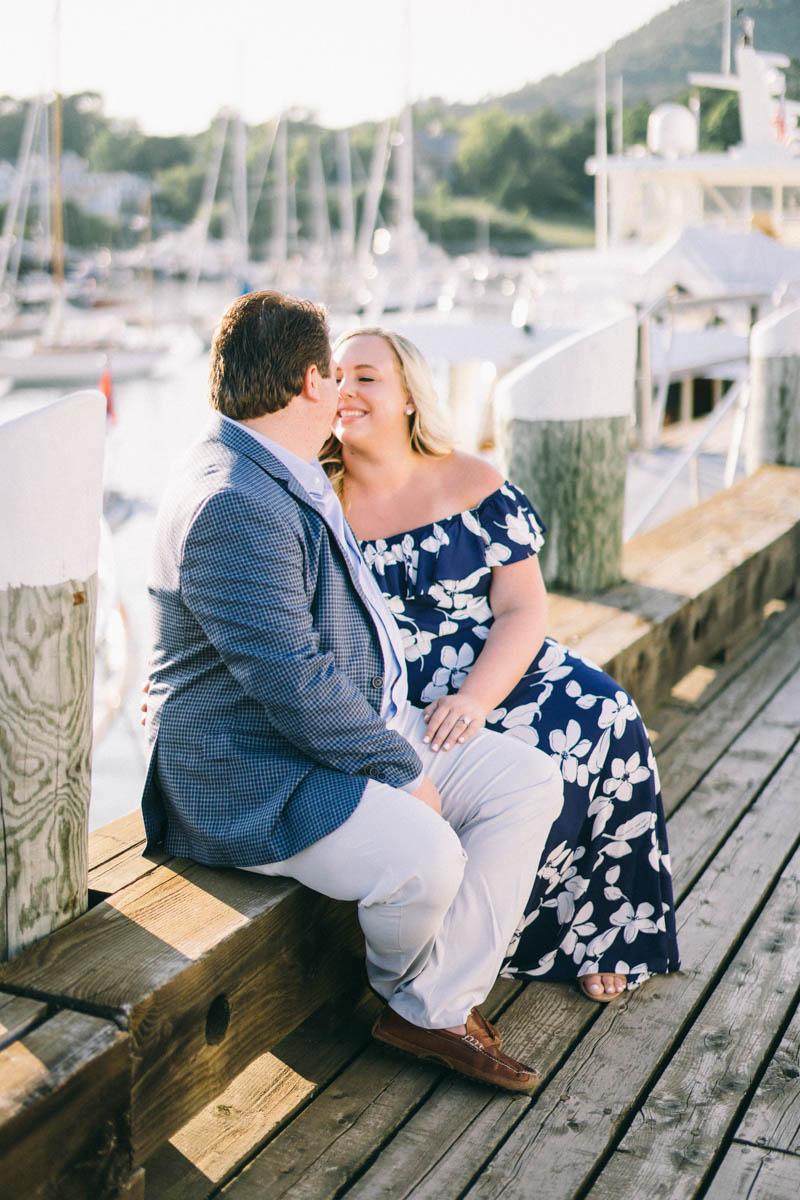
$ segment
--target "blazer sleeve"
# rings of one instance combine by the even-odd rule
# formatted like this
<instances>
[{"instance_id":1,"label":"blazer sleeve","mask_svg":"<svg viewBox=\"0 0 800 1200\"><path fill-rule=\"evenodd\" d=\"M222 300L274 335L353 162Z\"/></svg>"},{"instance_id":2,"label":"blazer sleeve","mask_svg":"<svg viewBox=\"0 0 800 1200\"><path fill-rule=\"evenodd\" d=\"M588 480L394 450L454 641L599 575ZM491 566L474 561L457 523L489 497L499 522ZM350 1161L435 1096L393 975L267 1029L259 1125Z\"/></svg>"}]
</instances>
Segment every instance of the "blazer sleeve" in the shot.
<instances>
[{"instance_id":1,"label":"blazer sleeve","mask_svg":"<svg viewBox=\"0 0 800 1200\"><path fill-rule=\"evenodd\" d=\"M422 761L407 741L386 725L351 679L337 667L332 653L320 651L319 636L312 619L305 561L306 547L298 533L247 495L224 490L210 497L194 517L184 542L180 575L181 597L245 693L262 705L271 724L307 758L349 774L362 774L400 788L421 775ZM363 616L357 604L340 616L343 637L350 622L357 622L363 637Z\"/></svg>"}]
</instances>

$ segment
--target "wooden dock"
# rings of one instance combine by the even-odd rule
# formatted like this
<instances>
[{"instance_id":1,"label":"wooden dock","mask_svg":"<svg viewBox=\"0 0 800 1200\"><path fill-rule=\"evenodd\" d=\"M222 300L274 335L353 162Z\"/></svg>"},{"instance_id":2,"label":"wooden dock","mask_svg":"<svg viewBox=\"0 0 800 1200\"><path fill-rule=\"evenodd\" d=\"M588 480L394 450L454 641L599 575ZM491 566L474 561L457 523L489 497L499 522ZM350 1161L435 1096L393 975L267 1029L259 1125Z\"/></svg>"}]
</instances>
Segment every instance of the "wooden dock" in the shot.
<instances>
[{"instance_id":1,"label":"wooden dock","mask_svg":"<svg viewBox=\"0 0 800 1200\"><path fill-rule=\"evenodd\" d=\"M797 1200L800 1188L800 607L796 600L771 616L759 637L727 663L697 669L658 716L663 726L657 745L668 814L683 966L678 974L656 979L612 1006L594 1006L569 985L499 981L491 999L510 1053L537 1064L545 1080L533 1099L504 1095L411 1060L371 1042L368 1030L377 1004L366 998L356 1010L323 1010L242 1074L221 1096L152 1156L146 1168L147 1197L169 1200L208 1197L228 1178L223 1194L233 1200L413 1197L417 1200L609 1197L745 1197L754 1200Z\"/></svg>"},{"instance_id":2,"label":"wooden dock","mask_svg":"<svg viewBox=\"0 0 800 1200\"><path fill-rule=\"evenodd\" d=\"M778 475L765 475L748 484L751 505L726 542L721 530L739 510L707 506L688 559L689 525L675 546L669 530L635 546L625 588L602 603L584 604L585 639L605 637L610 658L640 672L662 777L674 871L682 968L605 1007L591 1003L573 985L499 981L487 1005L511 1053L538 1066L544 1082L532 1098L496 1092L373 1043L368 1033L378 1002L364 990L352 906L328 905L296 886L158 857L143 860L140 818L134 814L96 832L90 839L91 910L0 968L0 1080L0 1179L16 1179L18 1196L196 1200L218 1194L237 1200L529 1198L745 1197L754 1200L796 1200L800 1192L800 605L795 589L800 533L800 472L783 472L784 500L775 505ZM769 529L756 506L767 495L783 516ZM556 622L576 622L579 602L553 605ZM763 623L753 637L753 613L760 605ZM764 588L777 597L763 613Z\"/></svg>"}]
</instances>

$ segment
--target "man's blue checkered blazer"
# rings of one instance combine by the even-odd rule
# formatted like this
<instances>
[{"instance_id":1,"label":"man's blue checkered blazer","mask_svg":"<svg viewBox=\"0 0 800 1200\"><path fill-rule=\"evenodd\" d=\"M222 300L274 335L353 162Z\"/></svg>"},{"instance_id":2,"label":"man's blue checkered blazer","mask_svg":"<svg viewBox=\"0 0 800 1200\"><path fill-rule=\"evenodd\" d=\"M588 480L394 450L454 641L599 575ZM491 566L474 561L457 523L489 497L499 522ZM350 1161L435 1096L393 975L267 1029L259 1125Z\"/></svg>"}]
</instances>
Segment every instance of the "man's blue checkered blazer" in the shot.
<instances>
[{"instance_id":1,"label":"man's blue checkered blazer","mask_svg":"<svg viewBox=\"0 0 800 1200\"><path fill-rule=\"evenodd\" d=\"M407 741L380 720L383 663L378 636L348 562L333 534L290 472L246 431L216 417L206 437L187 454L164 499L157 526L150 592L154 643L147 720L151 751L142 802L148 845L213 865L247 866L286 859L338 827L355 809L369 778L402 787L421 772L421 761Z\"/></svg>"}]
</instances>

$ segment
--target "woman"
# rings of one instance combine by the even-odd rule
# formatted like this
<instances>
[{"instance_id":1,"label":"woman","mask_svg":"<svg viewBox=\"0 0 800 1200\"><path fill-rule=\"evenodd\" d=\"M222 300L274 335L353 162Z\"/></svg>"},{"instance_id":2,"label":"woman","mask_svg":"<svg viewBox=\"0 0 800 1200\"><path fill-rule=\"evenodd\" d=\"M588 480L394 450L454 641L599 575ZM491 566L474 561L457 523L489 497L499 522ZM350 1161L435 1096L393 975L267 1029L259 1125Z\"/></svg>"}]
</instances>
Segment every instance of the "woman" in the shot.
<instances>
[{"instance_id":1,"label":"woman","mask_svg":"<svg viewBox=\"0 0 800 1200\"><path fill-rule=\"evenodd\" d=\"M536 555L543 542L544 526L525 496L485 461L454 450L437 404L431 374L419 351L400 335L368 327L342 336L334 347L340 398L335 434L321 456L368 561L403 632L409 676L409 699L425 709L430 747L445 753L455 741L468 740L483 726L530 740L559 759L565 786L564 807L549 836L534 889L504 966L505 975L552 980L576 979L587 997L608 1002L652 975L679 967L669 860L656 764L644 726L632 699L604 672L545 635L546 595Z\"/></svg>"}]
</instances>

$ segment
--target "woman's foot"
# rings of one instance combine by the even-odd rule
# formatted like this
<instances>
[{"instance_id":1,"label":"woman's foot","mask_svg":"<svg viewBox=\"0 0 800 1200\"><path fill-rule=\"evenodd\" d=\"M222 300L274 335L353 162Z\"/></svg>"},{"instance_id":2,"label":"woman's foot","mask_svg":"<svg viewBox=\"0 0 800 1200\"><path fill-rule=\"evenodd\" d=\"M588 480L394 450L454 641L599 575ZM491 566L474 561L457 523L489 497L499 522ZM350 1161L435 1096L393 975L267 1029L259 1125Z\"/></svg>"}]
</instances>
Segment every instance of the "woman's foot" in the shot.
<instances>
[{"instance_id":1,"label":"woman's foot","mask_svg":"<svg viewBox=\"0 0 800 1200\"><path fill-rule=\"evenodd\" d=\"M603 1003L612 1001L625 992L627 985L627 976L615 973L604 973L600 974L587 974L579 978L577 982L580 989L588 998Z\"/></svg>"}]
</instances>

